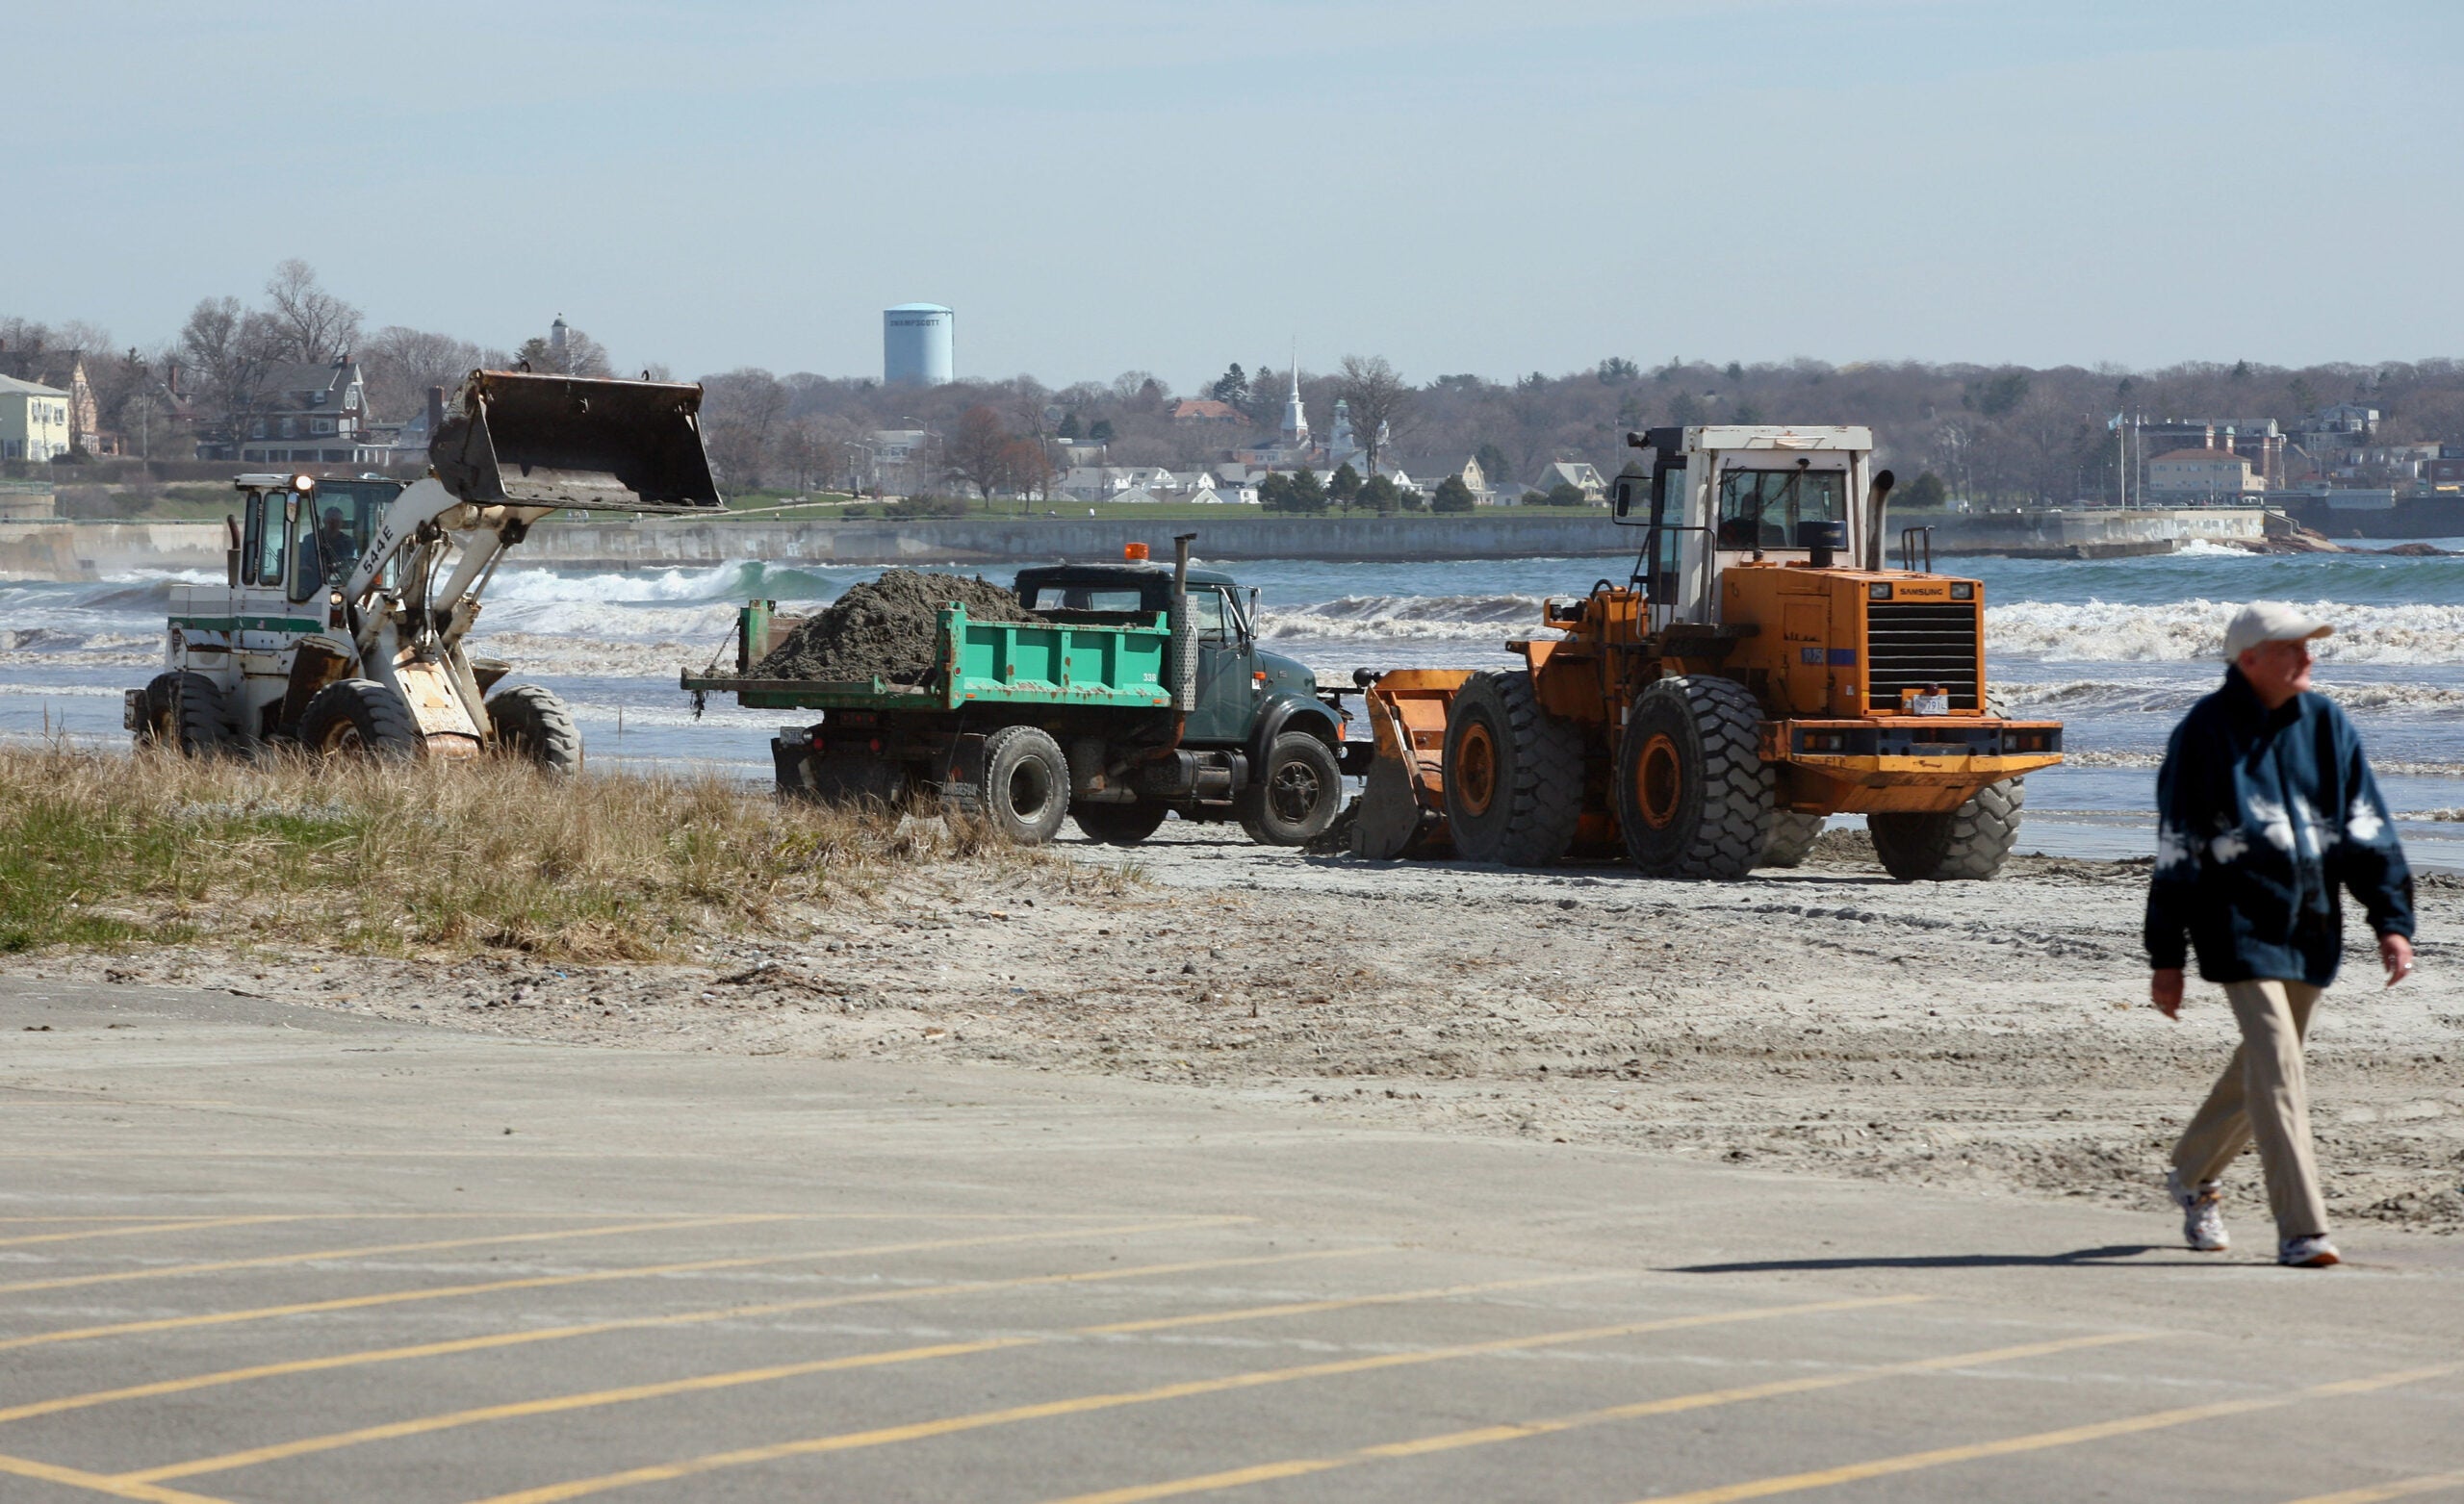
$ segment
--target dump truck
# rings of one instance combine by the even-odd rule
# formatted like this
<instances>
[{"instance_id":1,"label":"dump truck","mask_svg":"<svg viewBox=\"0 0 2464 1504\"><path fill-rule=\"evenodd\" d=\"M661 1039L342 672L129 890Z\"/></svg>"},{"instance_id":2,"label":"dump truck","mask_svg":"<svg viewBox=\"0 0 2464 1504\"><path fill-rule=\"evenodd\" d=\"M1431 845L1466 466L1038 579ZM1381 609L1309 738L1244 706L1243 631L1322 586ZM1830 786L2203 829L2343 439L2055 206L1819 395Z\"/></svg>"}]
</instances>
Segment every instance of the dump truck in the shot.
<instances>
[{"instance_id":1,"label":"dump truck","mask_svg":"<svg viewBox=\"0 0 2464 1504\"><path fill-rule=\"evenodd\" d=\"M560 509L664 513L722 511L699 428L699 386L481 370L463 381L457 411L431 437L429 474L415 482L275 473L237 476L243 513L229 518L225 582L172 589L163 674L126 696L124 722L138 742L206 755L286 743L319 753L455 758L500 751L561 774L580 767L582 745L568 707L543 685L499 686L511 666L464 651L494 572L538 521Z\"/></svg>"},{"instance_id":2,"label":"dump truck","mask_svg":"<svg viewBox=\"0 0 2464 1504\"><path fill-rule=\"evenodd\" d=\"M897 805L921 793L981 817L1020 845L1043 844L1070 818L1090 839L1131 846L1150 836L1171 811L1193 821L1237 822L1254 841L1297 846L1322 834L1342 809L1346 713L1306 666L1258 647L1257 595L1222 572L1192 568L1185 534L1169 573L1149 562L1143 545L1130 545L1120 564L1065 564L1019 571L1015 595L1041 621L976 622L955 601L938 611L934 668L921 683L754 677L751 673L802 619L779 615L774 601L755 601L738 613L735 675L683 672L679 684L700 705L709 694L732 694L743 707L817 712L817 719L783 728L770 745L780 793L817 802Z\"/></svg>"},{"instance_id":3,"label":"dump truck","mask_svg":"<svg viewBox=\"0 0 2464 1504\"><path fill-rule=\"evenodd\" d=\"M1888 470L1872 474L1869 428L1706 424L1629 434L1641 454L1612 484L1614 522L1642 529L1638 563L1624 584L1602 578L1582 598L1546 600L1539 625L1562 635L1509 643L1525 663L1502 671L1415 669L1357 675L1376 746L1351 828L1354 851L1376 857L1454 854L1474 860L1546 866L1578 852L1623 853L1645 875L1732 880L1758 867L1801 864L1831 815L1863 813L1881 862L1902 880L1988 879L1998 873L2019 831L2026 774L2062 761L2061 723L2009 718L1987 680L1984 583L1933 572L1929 533L1904 531L1899 568L1885 567Z\"/></svg>"}]
</instances>

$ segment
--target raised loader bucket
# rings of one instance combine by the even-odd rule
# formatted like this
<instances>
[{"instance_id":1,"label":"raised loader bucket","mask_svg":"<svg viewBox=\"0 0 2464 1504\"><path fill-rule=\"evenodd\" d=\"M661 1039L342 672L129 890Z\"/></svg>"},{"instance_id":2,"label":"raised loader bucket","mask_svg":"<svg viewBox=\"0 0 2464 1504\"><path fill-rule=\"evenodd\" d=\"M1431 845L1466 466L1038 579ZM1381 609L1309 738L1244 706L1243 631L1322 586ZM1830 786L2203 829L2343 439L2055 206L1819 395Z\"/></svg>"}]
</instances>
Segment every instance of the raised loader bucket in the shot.
<instances>
[{"instance_id":1,"label":"raised loader bucket","mask_svg":"<svg viewBox=\"0 0 2464 1504\"><path fill-rule=\"evenodd\" d=\"M697 422L703 389L695 385L476 370L462 386L461 412L444 421L430 443L430 460L440 480L459 497L476 503L677 513L723 510Z\"/></svg>"}]
</instances>

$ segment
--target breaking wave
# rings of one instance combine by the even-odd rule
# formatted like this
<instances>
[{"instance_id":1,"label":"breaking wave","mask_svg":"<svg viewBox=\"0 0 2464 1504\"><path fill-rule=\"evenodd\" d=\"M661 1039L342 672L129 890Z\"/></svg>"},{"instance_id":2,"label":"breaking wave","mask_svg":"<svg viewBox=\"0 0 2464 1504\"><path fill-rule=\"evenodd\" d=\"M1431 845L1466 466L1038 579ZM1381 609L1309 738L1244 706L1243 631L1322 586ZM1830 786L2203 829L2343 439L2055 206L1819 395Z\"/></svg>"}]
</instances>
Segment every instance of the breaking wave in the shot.
<instances>
[{"instance_id":1,"label":"breaking wave","mask_svg":"<svg viewBox=\"0 0 2464 1504\"><path fill-rule=\"evenodd\" d=\"M1997 657L2102 662L2221 660L2224 627L2242 602L2196 599L2164 604L2019 602L1987 608L1989 648ZM2315 645L2321 660L2388 664L2451 664L2464 661L2464 606L2425 604L2373 605L2314 601L2302 608L2337 627L2335 635Z\"/></svg>"},{"instance_id":2,"label":"breaking wave","mask_svg":"<svg viewBox=\"0 0 2464 1504\"><path fill-rule=\"evenodd\" d=\"M1452 640L1491 642L1506 636L1552 635L1540 626L1542 597L1524 595L1463 595L1455 596L1348 596L1322 602L1268 607L1264 636L1270 639L1347 640Z\"/></svg>"},{"instance_id":3,"label":"breaking wave","mask_svg":"<svg viewBox=\"0 0 2464 1504\"><path fill-rule=\"evenodd\" d=\"M1996 676L1992 684L2008 695L2015 710L2051 715L2097 713L2148 713L2180 714L2217 687L2213 678L2161 682L2122 682L2081 680L2044 683L2014 680ZM2350 712L2464 716L2464 688L2416 683L2343 682L2322 677L2315 689Z\"/></svg>"}]
</instances>

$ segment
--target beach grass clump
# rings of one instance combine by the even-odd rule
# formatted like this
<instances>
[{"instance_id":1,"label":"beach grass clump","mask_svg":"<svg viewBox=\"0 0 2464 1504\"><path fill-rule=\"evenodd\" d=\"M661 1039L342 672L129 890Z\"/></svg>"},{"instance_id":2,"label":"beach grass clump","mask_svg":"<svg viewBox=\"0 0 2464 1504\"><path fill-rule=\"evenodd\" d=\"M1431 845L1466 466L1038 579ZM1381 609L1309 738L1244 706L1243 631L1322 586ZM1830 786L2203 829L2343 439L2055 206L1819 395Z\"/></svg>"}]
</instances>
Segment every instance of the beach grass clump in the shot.
<instances>
[{"instance_id":1,"label":"beach grass clump","mask_svg":"<svg viewBox=\"0 0 2464 1504\"><path fill-rule=\"evenodd\" d=\"M257 759L191 759L170 752L106 752L52 746L0 750L0 952L198 942L409 956L503 951L574 961L657 960L680 956L700 936L778 931L833 904L877 892L902 876L947 863L977 868L977 880L1036 858L969 825L883 810L860 811L780 802L766 790L714 777L596 774L557 780L509 759L396 764L270 754Z\"/></svg>"}]
</instances>

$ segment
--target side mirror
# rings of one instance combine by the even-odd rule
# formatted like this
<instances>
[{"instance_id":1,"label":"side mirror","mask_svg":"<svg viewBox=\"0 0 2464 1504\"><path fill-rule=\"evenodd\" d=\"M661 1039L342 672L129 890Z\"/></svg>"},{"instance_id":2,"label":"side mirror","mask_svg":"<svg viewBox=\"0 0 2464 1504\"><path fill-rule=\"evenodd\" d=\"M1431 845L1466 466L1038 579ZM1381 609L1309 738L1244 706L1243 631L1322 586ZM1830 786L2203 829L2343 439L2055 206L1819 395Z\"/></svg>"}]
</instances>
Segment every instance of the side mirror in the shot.
<instances>
[{"instance_id":1,"label":"side mirror","mask_svg":"<svg viewBox=\"0 0 2464 1504\"><path fill-rule=\"evenodd\" d=\"M1621 523L1628 523L1630 516L1642 508L1648 486L1647 477L1635 475L1621 475L1615 480L1612 490L1612 506L1614 520Z\"/></svg>"},{"instance_id":2,"label":"side mirror","mask_svg":"<svg viewBox=\"0 0 2464 1504\"><path fill-rule=\"evenodd\" d=\"M1262 634L1262 619L1260 613L1262 587L1251 586L1248 590L1248 629L1253 638Z\"/></svg>"}]
</instances>

